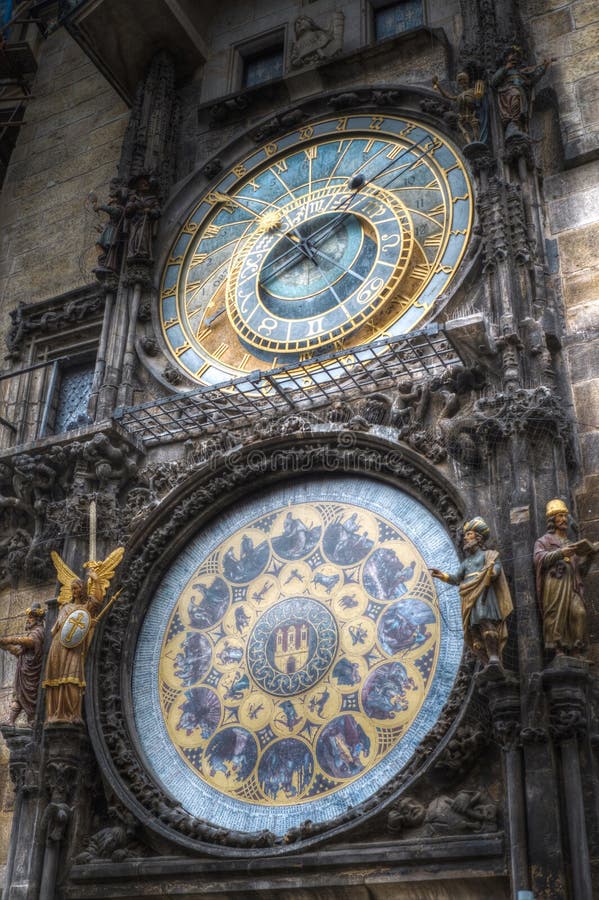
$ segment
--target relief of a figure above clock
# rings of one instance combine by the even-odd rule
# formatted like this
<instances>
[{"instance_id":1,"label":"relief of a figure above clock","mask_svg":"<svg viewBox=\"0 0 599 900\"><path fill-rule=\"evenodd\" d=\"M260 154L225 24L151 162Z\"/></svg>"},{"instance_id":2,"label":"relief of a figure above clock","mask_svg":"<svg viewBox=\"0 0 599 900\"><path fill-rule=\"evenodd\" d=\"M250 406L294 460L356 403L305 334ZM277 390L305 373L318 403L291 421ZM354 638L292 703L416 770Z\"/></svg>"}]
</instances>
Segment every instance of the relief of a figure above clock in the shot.
<instances>
[{"instance_id":1,"label":"relief of a figure above clock","mask_svg":"<svg viewBox=\"0 0 599 900\"><path fill-rule=\"evenodd\" d=\"M473 217L472 189L464 164L450 142L439 133L418 122L389 115L356 114L326 119L300 128L260 148L226 172L192 210L176 238L162 276L160 302L161 326L169 351L191 381L212 385L249 372L308 362L315 354L349 349L379 338L399 336L415 328L435 312L435 302L447 289L466 251Z\"/></svg>"}]
</instances>

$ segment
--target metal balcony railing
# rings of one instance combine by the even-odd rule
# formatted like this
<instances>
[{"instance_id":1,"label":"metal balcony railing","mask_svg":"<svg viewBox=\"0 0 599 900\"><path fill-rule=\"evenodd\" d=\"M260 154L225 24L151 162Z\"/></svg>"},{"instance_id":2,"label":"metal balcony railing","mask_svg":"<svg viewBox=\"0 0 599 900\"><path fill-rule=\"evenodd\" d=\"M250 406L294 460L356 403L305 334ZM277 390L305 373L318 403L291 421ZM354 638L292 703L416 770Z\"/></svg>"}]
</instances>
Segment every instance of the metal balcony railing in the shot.
<instances>
[{"instance_id":1,"label":"metal balcony railing","mask_svg":"<svg viewBox=\"0 0 599 900\"><path fill-rule=\"evenodd\" d=\"M202 435L249 426L258 419L317 410L338 401L352 400L395 386L399 381L408 380L414 383L440 375L449 368L462 362L457 349L442 326L433 325L394 340L384 339L365 345L325 355L303 363L266 371L257 371L218 385L204 387L161 400L116 410L113 418L146 446L185 440Z\"/></svg>"}]
</instances>

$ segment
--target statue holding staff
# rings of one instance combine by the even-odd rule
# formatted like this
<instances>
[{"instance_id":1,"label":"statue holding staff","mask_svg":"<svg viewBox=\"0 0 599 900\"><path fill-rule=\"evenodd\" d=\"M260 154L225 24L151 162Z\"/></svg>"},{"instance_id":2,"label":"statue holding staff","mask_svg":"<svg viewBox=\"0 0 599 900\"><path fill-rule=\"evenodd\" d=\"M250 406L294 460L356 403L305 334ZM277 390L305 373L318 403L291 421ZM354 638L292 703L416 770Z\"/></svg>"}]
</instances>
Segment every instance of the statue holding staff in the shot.
<instances>
[{"instance_id":1,"label":"statue holding staff","mask_svg":"<svg viewBox=\"0 0 599 900\"><path fill-rule=\"evenodd\" d=\"M118 547L103 562L89 561L83 565L90 572L86 585L82 579L77 577L55 551L51 554L58 578L62 586L58 599L59 613L52 630L52 641L47 660L43 686L46 690L46 723L82 723L82 701L86 686L84 669L85 659L98 620L116 598L118 593L104 606L104 598L113 575L124 554L124 547Z\"/></svg>"}]
</instances>

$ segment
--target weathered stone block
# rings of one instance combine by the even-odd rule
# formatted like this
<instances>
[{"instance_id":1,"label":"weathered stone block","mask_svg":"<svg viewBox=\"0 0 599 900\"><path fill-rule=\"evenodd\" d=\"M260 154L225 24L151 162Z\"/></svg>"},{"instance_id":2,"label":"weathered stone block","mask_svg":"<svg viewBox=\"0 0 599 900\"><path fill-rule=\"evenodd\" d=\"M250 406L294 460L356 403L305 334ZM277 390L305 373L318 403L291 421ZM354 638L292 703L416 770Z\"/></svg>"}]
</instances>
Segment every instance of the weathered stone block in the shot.
<instances>
[{"instance_id":1,"label":"weathered stone block","mask_svg":"<svg viewBox=\"0 0 599 900\"><path fill-rule=\"evenodd\" d=\"M558 238L562 272L569 273L595 265L599 254L599 224L595 223L570 231L562 233Z\"/></svg>"},{"instance_id":2,"label":"weathered stone block","mask_svg":"<svg viewBox=\"0 0 599 900\"><path fill-rule=\"evenodd\" d=\"M568 332L571 334L579 333L582 339L587 335L599 329L599 305L596 303L587 303L574 307L567 311L566 319Z\"/></svg>"},{"instance_id":3,"label":"weathered stone block","mask_svg":"<svg viewBox=\"0 0 599 900\"><path fill-rule=\"evenodd\" d=\"M574 28L571 12L569 8L563 8L535 18L531 21L530 26L534 36L535 46L540 47L544 45L547 41L559 36L570 32Z\"/></svg>"},{"instance_id":4,"label":"weathered stone block","mask_svg":"<svg viewBox=\"0 0 599 900\"><path fill-rule=\"evenodd\" d=\"M588 190L560 200L554 201L549 204L549 216L552 232L557 233L583 225L587 225L599 221L599 185Z\"/></svg>"},{"instance_id":5,"label":"weathered stone block","mask_svg":"<svg viewBox=\"0 0 599 900\"><path fill-rule=\"evenodd\" d=\"M581 28L594 22L599 21L599 4L594 0L580 0L572 5L572 10L576 27Z\"/></svg>"},{"instance_id":6,"label":"weathered stone block","mask_svg":"<svg viewBox=\"0 0 599 900\"><path fill-rule=\"evenodd\" d=\"M564 298L566 308L570 308L580 304L595 302L599 302L599 268L594 268L571 274L565 279L563 284Z\"/></svg>"},{"instance_id":7,"label":"weathered stone block","mask_svg":"<svg viewBox=\"0 0 599 900\"><path fill-rule=\"evenodd\" d=\"M592 48L578 54L564 58L555 64L556 70L563 81L568 82L576 81L595 72L599 69L599 62L596 49Z\"/></svg>"},{"instance_id":8,"label":"weathered stone block","mask_svg":"<svg viewBox=\"0 0 599 900\"><path fill-rule=\"evenodd\" d=\"M576 417L579 424L579 428L582 433L596 429L596 424L599 419L599 378L594 378L586 381L573 384L573 392Z\"/></svg>"},{"instance_id":9,"label":"weathered stone block","mask_svg":"<svg viewBox=\"0 0 599 900\"><path fill-rule=\"evenodd\" d=\"M570 377L573 382L580 382L594 377L599 378L599 339L578 343L568 348L568 363L570 371Z\"/></svg>"}]
</instances>

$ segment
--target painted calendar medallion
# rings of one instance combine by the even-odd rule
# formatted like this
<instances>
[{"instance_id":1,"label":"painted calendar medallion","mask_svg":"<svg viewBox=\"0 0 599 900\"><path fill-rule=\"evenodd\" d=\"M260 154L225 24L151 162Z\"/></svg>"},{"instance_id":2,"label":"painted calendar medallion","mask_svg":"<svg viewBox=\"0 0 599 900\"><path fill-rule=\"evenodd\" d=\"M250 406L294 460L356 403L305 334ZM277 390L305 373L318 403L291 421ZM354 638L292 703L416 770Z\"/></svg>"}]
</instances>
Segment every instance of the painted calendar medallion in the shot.
<instances>
[{"instance_id":1,"label":"painted calendar medallion","mask_svg":"<svg viewBox=\"0 0 599 900\"><path fill-rule=\"evenodd\" d=\"M363 477L291 482L237 504L193 539L166 574L150 606L138 640L133 677L136 724L143 749L158 781L191 813L217 825L243 831L268 829L279 835L307 820L326 821L367 799L400 770L435 723L449 695L461 659L462 635L456 588L433 583L427 568L434 563L453 568L457 562L451 540L439 522L415 499L387 485Z\"/></svg>"}]
</instances>

